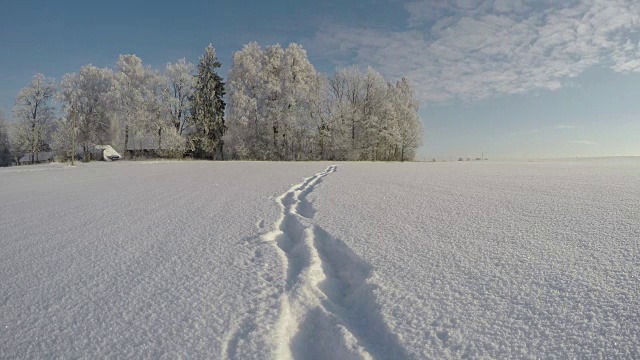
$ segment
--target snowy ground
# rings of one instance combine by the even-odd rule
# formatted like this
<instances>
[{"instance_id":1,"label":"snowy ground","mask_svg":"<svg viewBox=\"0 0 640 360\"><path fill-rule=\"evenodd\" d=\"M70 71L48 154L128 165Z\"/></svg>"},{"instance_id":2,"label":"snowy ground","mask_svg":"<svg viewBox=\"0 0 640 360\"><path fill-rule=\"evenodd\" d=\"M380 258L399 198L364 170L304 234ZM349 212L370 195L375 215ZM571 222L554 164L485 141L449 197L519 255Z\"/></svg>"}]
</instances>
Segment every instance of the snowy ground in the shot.
<instances>
[{"instance_id":1,"label":"snowy ground","mask_svg":"<svg viewBox=\"0 0 640 360\"><path fill-rule=\"evenodd\" d=\"M137 162L97 163L71 168L55 165L0 169L0 358L68 357L73 358L135 357L348 359L455 358L640 358L640 160L619 161L401 164L347 163L281 163Z\"/></svg>"}]
</instances>

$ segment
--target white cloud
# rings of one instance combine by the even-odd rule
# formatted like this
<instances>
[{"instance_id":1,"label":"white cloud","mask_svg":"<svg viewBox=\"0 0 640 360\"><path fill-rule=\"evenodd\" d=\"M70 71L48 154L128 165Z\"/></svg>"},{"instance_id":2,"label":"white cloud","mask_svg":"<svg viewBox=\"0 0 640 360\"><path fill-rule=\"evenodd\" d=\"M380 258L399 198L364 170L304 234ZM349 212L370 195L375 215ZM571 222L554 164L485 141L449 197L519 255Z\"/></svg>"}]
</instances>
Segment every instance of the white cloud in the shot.
<instances>
[{"instance_id":1,"label":"white cloud","mask_svg":"<svg viewBox=\"0 0 640 360\"><path fill-rule=\"evenodd\" d=\"M454 0L420 0L407 3L408 25L405 29L394 31L349 26L333 25L320 30L314 38L313 47L331 59L348 59L362 65L372 65L387 76L395 78L407 76L413 81L422 100L434 102L446 101L455 98L474 100L505 94L519 94L538 89L557 90L585 70L596 65L607 66L618 72L640 71L640 45L636 39L640 34L640 1L634 0Z\"/></svg>"},{"instance_id":2,"label":"white cloud","mask_svg":"<svg viewBox=\"0 0 640 360\"><path fill-rule=\"evenodd\" d=\"M577 127L576 125L557 125L556 128L561 129L573 129Z\"/></svg>"},{"instance_id":3,"label":"white cloud","mask_svg":"<svg viewBox=\"0 0 640 360\"><path fill-rule=\"evenodd\" d=\"M636 45L628 38L624 46L620 48L615 50L612 55L612 58L614 62L613 69L618 72L640 72L640 40Z\"/></svg>"},{"instance_id":4,"label":"white cloud","mask_svg":"<svg viewBox=\"0 0 640 360\"><path fill-rule=\"evenodd\" d=\"M573 141L569 141L569 143L573 144L590 145L598 145L598 143L596 142L585 140L571 140Z\"/></svg>"}]
</instances>

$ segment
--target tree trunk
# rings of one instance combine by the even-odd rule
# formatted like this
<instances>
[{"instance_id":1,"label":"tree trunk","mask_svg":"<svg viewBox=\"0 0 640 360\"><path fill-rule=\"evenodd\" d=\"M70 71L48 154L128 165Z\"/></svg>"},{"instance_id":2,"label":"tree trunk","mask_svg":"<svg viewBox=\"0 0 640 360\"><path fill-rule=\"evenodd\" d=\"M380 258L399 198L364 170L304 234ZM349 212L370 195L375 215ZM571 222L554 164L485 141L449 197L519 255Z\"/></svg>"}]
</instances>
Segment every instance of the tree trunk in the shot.
<instances>
[{"instance_id":1,"label":"tree trunk","mask_svg":"<svg viewBox=\"0 0 640 360\"><path fill-rule=\"evenodd\" d=\"M35 127L35 123L36 122L32 123L32 127L31 148L31 156L32 154L31 163L34 164L35 164L36 158L36 142Z\"/></svg>"},{"instance_id":2,"label":"tree trunk","mask_svg":"<svg viewBox=\"0 0 640 360\"><path fill-rule=\"evenodd\" d=\"M86 141L83 145L83 160L84 162L88 162L91 160L89 151L88 150L88 145Z\"/></svg>"},{"instance_id":3,"label":"tree trunk","mask_svg":"<svg viewBox=\"0 0 640 360\"><path fill-rule=\"evenodd\" d=\"M129 128L127 124L125 127L125 142L124 147L125 147L124 151L125 157L129 149L128 150L129 134Z\"/></svg>"},{"instance_id":4,"label":"tree trunk","mask_svg":"<svg viewBox=\"0 0 640 360\"><path fill-rule=\"evenodd\" d=\"M273 128L273 145L275 153L275 157L277 158L279 153L277 137L278 132L278 128L277 123L274 123Z\"/></svg>"},{"instance_id":5,"label":"tree trunk","mask_svg":"<svg viewBox=\"0 0 640 360\"><path fill-rule=\"evenodd\" d=\"M355 149L355 121L353 121L352 124L352 140L353 146Z\"/></svg>"},{"instance_id":6,"label":"tree trunk","mask_svg":"<svg viewBox=\"0 0 640 360\"><path fill-rule=\"evenodd\" d=\"M283 148L282 152L284 160L290 160L289 157L289 147L286 136L286 125L285 128L285 132L283 133L283 137L282 148Z\"/></svg>"},{"instance_id":7,"label":"tree trunk","mask_svg":"<svg viewBox=\"0 0 640 360\"><path fill-rule=\"evenodd\" d=\"M320 136L320 159L323 160L324 160L324 136L321 129Z\"/></svg>"},{"instance_id":8,"label":"tree trunk","mask_svg":"<svg viewBox=\"0 0 640 360\"><path fill-rule=\"evenodd\" d=\"M178 110L177 115L177 120L174 124L175 127L177 132L181 135L182 135L182 115L181 117L182 112Z\"/></svg>"}]
</instances>

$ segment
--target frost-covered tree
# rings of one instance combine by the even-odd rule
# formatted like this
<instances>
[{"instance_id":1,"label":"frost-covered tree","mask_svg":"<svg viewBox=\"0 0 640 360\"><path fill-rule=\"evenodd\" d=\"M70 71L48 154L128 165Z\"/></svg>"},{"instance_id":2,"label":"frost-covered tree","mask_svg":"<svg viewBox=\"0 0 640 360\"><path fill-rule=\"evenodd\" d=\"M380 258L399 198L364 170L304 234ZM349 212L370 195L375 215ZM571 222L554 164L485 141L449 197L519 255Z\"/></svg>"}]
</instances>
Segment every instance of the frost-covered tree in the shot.
<instances>
[{"instance_id":1,"label":"frost-covered tree","mask_svg":"<svg viewBox=\"0 0 640 360\"><path fill-rule=\"evenodd\" d=\"M230 143L233 157L272 160L314 160L323 159L346 160L405 160L411 158L421 142L422 133L417 115L417 103L412 89L406 78L396 86L390 85L383 76L370 67L365 72L356 67L339 69L328 78L317 72L307 58L306 52L298 44L291 44L285 50L279 45L268 46L263 49L256 43L250 43L234 54L229 79L230 101L228 115L229 132L227 138Z\"/></svg>"},{"instance_id":2,"label":"frost-covered tree","mask_svg":"<svg viewBox=\"0 0 640 360\"><path fill-rule=\"evenodd\" d=\"M361 110L362 112L361 117L362 121L360 134L361 154L361 158L369 160L380 160L379 156L379 152L383 130L389 120L389 116L386 105L389 100L388 86L381 74L369 67L363 79L363 90Z\"/></svg>"},{"instance_id":3,"label":"frost-covered tree","mask_svg":"<svg viewBox=\"0 0 640 360\"><path fill-rule=\"evenodd\" d=\"M407 78L403 78L396 84L396 110L398 114L398 144L400 148L400 162L414 158L417 150L422 144L423 138L423 131L422 124L418 116L419 103L416 98L414 89Z\"/></svg>"},{"instance_id":4,"label":"frost-covered tree","mask_svg":"<svg viewBox=\"0 0 640 360\"><path fill-rule=\"evenodd\" d=\"M277 45L267 46L263 54L263 63L260 71L258 75L261 81L260 96L262 99L265 118L270 127L271 144L270 151L271 159L280 160L280 148L279 144L282 118L283 112L281 107L282 101L281 72L281 63L284 55L284 51L280 45L276 44Z\"/></svg>"},{"instance_id":5,"label":"frost-covered tree","mask_svg":"<svg viewBox=\"0 0 640 360\"><path fill-rule=\"evenodd\" d=\"M313 119L312 104L318 105L314 100L322 91L318 87L321 83L320 76L311 65L303 48L296 44L290 44L285 50L279 45L267 46L264 50L256 43L250 43L234 54L229 81L230 94L229 119L230 134L229 139L232 143L233 151L236 155L260 159L276 159L296 160L313 158L316 145L316 122L319 112L314 113L317 118Z\"/></svg>"},{"instance_id":6,"label":"frost-covered tree","mask_svg":"<svg viewBox=\"0 0 640 360\"><path fill-rule=\"evenodd\" d=\"M329 83L331 88L334 112L335 113L334 124L334 132L337 137L336 145L343 151L340 151L341 158L352 160L359 160L361 132L362 127L363 106L364 102L363 97L363 90L365 87L365 75L356 67L350 67L337 70L330 79Z\"/></svg>"},{"instance_id":7,"label":"frost-covered tree","mask_svg":"<svg viewBox=\"0 0 640 360\"><path fill-rule=\"evenodd\" d=\"M74 117L78 144L82 144L85 155L90 151L90 144L102 144L110 142L110 137L111 122L115 101L113 97L114 75L111 69L106 68L100 69L90 64L82 67L78 73L65 74L60 84L59 98L62 103L66 119L58 123L58 127L56 137L57 141L66 141L67 136L61 136L70 132L64 128L73 124ZM58 144L56 148L70 148L70 144Z\"/></svg>"},{"instance_id":8,"label":"frost-covered tree","mask_svg":"<svg viewBox=\"0 0 640 360\"><path fill-rule=\"evenodd\" d=\"M13 110L14 116L18 122L15 127L14 138L15 144L20 150L31 154L32 161L38 161L37 156L38 152L48 150L52 123L55 118L55 109L53 104L56 93L56 87L55 82L52 78L47 78L42 74L38 73L33 77L30 85L22 89L17 96Z\"/></svg>"},{"instance_id":9,"label":"frost-covered tree","mask_svg":"<svg viewBox=\"0 0 640 360\"><path fill-rule=\"evenodd\" d=\"M173 149L180 146L180 137L172 113L172 107L175 101L171 95L168 77L156 70L149 67L144 67L140 58L134 55L120 55L117 63L114 77L113 96L115 100L115 110L117 121L112 132L116 134L116 137L123 136L124 140L117 141L122 145L124 152L133 149L144 141L148 145L149 140L155 139L154 147L160 150L169 147Z\"/></svg>"},{"instance_id":10,"label":"frost-covered tree","mask_svg":"<svg viewBox=\"0 0 640 360\"><path fill-rule=\"evenodd\" d=\"M282 158L288 160L298 160L309 159L315 156L315 136L317 131L315 121L312 117L312 103L318 92L317 83L319 75L307 58L307 53L300 45L293 43L288 46L284 53L280 69L281 83L281 106L283 115L282 134Z\"/></svg>"},{"instance_id":11,"label":"frost-covered tree","mask_svg":"<svg viewBox=\"0 0 640 360\"><path fill-rule=\"evenodd\" d=\"M338 70L329 78L332 148L337 158L353 160L403 160L413 159L416 149L422 144L422 128L417 114L418 106L413 89L407 79L403 79L395 86L389 85L380 74L371 68L363 73L357 66Z\"/></svg>"},{"instance_id":12,"label":"frost-covered tree","mask_svg":"<svg viewBox=\"0 0 640 360\"><path fill-rule=\"evenodd\" d=\"M329 93L329 89L327 77L319 73L311 82L308 100L309 102L309 122L311 126L310 132L313 134L310 139L312 141L311 148L315 150L310 159L322 160L326 160L332 157L330 150L332 149L332 135L331 112L331 103Z\"/></svg>"},{"instance_id":13,"label":"frost-covered tree","mask_svg":"<svg viewBox=\"0 0 640 360\"><path fill-rule=\"evenodd\" d=\"M141 59L135 55L120 55L116 67L114 87L113 89L116 102L116 112L119 123L119 133L123 134L124 138L123 145L123 152L129 149L129 144L132 136L142 133L146 123L145 118L147 116L146 99L146 84L148 77L148 71L143 67Z\"/></svg>"},{"instance_id":14,"label":"frost-covered tree","mask_svg":"<svg viewBox=\"0 0 640 360\"><path fill-rule=\"evenodd\" d=\"M59 161L68 161L74 153L77 153L77 142L76 147L74 151L73 134L74 129L73 119L67 118L66 116L60 118L55 122L54 129L52 133L52 150Z\"/></svg>"},{"instance_id":15,"label":"frost-covered tree","mask_svg":"<svg viewBox=\"0 0 640 360\"><path fill-rule=\"evenodd\" d=\"M213 46L209 44L197 67L196 85L191 100L191 116L190 121L194 131L190 136L191 148L197 158L224 159L224 143L223 136L226 130L224 116L226 104L223 98L225 94L224 82L217 72L221 66Z\"/></svg>"},{"instance_id":16,"label":"frost-covered tree","mask_svg":"<svg viewBox=\"0 0 640 360\"><path fill-rule=\"evenodd\" d=\"M422 142L422 127L417 114L418 104L409 81L405 78L393 85L371 67L363 71L356 66L340 69L328 77L318 73L309 61L305 49L294 43L285 48L277 44L262 48L255 42L246 45L233 55L233 64L229 74L229 107L224 103L225 83L218 73L220 65L213 47L209 44L196 69L183 58L174 64L168 63L164 73L143 65L141 59L134 55L120 55L114 71L86 65L77 73L64 75L59 96L63 106L63 117L55 123L54 146L59 153L70 153L69 139L73 133L87 151L91 143L111 143L126 154L128 150L157 150L172 156L182 156L187 142L194 156L204 158L224 158L224 144L233 158L269 160L385 160L402 161L412 159ZM33 128L26 125L26 102L14 110L25 120L12 131L17 142L25 151L42 150L47 147L53 113L51 104L39 109L37 118L48 119L42 132L38 120ZM77 122L75 132L71 131L73 119ZM40 75L40 82L47 80Z\"/></svg>"},{"instance_id":17,"label":"frost-covered tree","mask_svg":"<svg viewBox=\"0 0 640 360\"><path fill-rule=\"evenodd\" d=\"M233 53L233 65L229 72L228 86L229 90L229 105L227 109L228 139L232 148L231 152L241 158L247 158L260 159L261 151L267 147L264 143L266 127L259 106L259 93L261 89L258 74L262 66L262 51L259 45L254 42L244 46L242 50Z\"/></svg>"},{"instance_id":18,"label":"frost-covered tree","mask_svg":"<svg viewBox=\"0 0 640 360\"><path fill-rule=\"evenodd\" d=\"M162 149L162 143L163 131L168 127L172 127L173 125L169 110L166 105L171 101L170 97L168 85L166 77L158 71L151 69L147 69L147 78L144 85L145 104L144 115L140 120L141 124L141 128L145 134L157 134L157 143L158 149Z\"/></svg>"},{"instance_id":19,"label":"frost-covered tree","mask_svg":"<svg viewBox=\"0 0 640 360\"><path fill-rule=\"evenodd\" d=\"M364 74L356 67L351 67L347 68L339 69L329 78L330 91L332 106L332 134L334 138L334 144L336 156L340 159L359 160L360 146L359 139L362 137L360 131L362 128L362 108L363 104Z\"/></svg>"},{"instance_id":20,"label":"frost-covered tree","mask_svg":"<svg viewBox=\"0 0 640 360\"><path fill-rule=\"evenodd\" d=\"M195 84L194 69L194 65L186 61L183 57L176 64L168 63L166 67L165 73L168 80L171 94L170 102L170 108L173 119L173 124L177 132L182 135L185 127L186 121L189 115L190 103L190 99L192 95Z\"/></svg>"},{"instance_id":21,"label":"frost-covered tree","mask_svg":"<svg viewBox=\"0 0 640 360\"><path fill-rule=\"evenodd\" d=\"M328 136L325 136L324 145L327 149L325 151L327 159L346 159L349 151L352 147L351 131L349 121L351 112L347 100L347 79L342 71L337 71L331 76L327 78L327 108L329 113L327 122Z\"/></svg>"},{"instance_id":22,"label":"frost-covered tree","mask_svg":"<svg viewBox=\"0 0 640 360\"><path fill-rule=\"evenodd\" d=\"M9 128L3 113L0 108L0 167L7 166L11 165L12 161L12 156L10 140L9 135Z\"/></svg>"},{"instance_id":23,"label":"frost-covered tree","mask_svg":"<svg viewBox=\"0 0 640 360\"><path fill-rule=\"evenodd\" d=\"M339 69L328 78L317 72L307 58L306 52L298 44L291 44L285 50L279 45L269 46L263 49L256 43L250 43L234 54L229 81L230 101L228 114L229 136L233 157L270 160L366 160L403 161L413 157L422 140L421 125L417 115L418 105L411 85L405 78L395 86L387 82L382 75L371 68L363 71L357 67Z\"/></svg>"},{"instance_id":24,"label":"frost-covered tree","mask_svg":"<svg viewBox=\"0 0 640 360\"><path fill-rule=\"evenodd\" d=\"M176 127L176 120L181 120L187 109L182 110L183 114L178 117L174 116L172 105L176 99L172 94L172 85L166 75L154 70L149 70L148 78L146 84L146 103L147 121L145 127L147 134L157 134L157 150L163 152L172 151L171 155L180 156L184 147L184 143L180 134L181 129ZM171 105L168 108L167 104Z\"/></svg>"}]
</instances>

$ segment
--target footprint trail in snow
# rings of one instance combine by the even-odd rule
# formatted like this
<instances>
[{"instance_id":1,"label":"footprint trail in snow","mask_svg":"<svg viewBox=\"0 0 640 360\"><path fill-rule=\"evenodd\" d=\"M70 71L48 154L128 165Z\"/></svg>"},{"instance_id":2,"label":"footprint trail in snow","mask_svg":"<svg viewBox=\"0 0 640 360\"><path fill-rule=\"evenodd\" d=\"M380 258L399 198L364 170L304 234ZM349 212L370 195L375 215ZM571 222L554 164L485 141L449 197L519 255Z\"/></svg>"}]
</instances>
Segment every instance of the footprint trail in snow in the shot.
<instances>
[{"instance_id":1,"label":"footprint trail in snow","mask_svg":"<svg viewBox=\"0 0 640 360\"><path fill-rule=\"evenodd\" d=\"M312 222L316 211L307 197L321 183L323 178L337 171L337 166L329 166L326 170L306 179L300 184L294 186L276 199L281 208L281 215L273 226L273 230L263 236L263 240L273 242L278 248L286 269L286 286L280 300L280 316L276 325L274 357L280 359L402 359L409 357L382 317L375 299L374 286L367 282L371 274L371 267L342 242Z\"/></svg>"}]
</instances>

